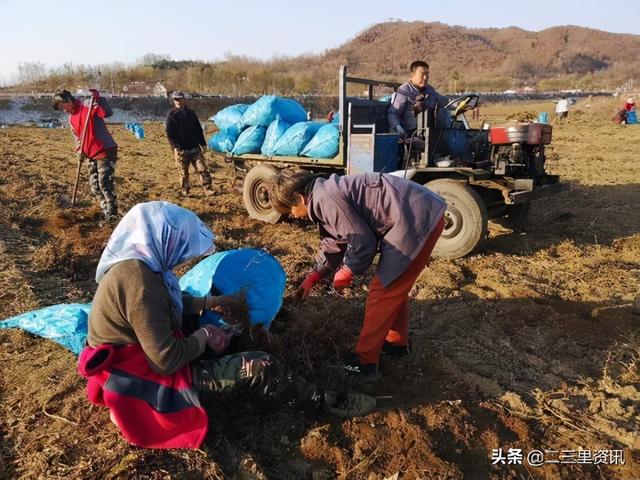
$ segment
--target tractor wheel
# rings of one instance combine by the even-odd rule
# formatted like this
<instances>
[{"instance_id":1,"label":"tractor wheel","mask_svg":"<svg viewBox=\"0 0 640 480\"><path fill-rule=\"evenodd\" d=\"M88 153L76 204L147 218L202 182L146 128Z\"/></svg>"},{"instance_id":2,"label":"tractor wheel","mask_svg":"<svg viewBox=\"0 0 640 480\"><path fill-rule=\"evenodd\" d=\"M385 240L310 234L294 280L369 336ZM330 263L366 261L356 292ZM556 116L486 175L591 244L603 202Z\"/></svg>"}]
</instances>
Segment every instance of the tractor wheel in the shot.
<instances>
[{"instance_id":1,"label":"tractor wheel","mask_svg":"<svg viewBox=\"0 0 640 480\"><path fill-rule=\"evenodd\" d=\"M268 189L268 184L278 173L276 169L270 166L262 164L251 168L244 178L243 185L243 203L250 217L255 219L274 224L281 218L281 214L272 208L269 198Z\"/></svg>"},{"instance_id":2,"label":"tractor wheel","mask_svg":"<svg viewBox=\"0 0 640 480\"><path fill-rule=\"evenodd\" d=\"M445 228L433 251L433 257L452 259L460 258L474 250L485 237L487 230L488 219L486 207L480 195L465 183L450 179L438 179L428 182L425 186L445 199L448 205L445 215Z\"/></svg>"}]
</instances>

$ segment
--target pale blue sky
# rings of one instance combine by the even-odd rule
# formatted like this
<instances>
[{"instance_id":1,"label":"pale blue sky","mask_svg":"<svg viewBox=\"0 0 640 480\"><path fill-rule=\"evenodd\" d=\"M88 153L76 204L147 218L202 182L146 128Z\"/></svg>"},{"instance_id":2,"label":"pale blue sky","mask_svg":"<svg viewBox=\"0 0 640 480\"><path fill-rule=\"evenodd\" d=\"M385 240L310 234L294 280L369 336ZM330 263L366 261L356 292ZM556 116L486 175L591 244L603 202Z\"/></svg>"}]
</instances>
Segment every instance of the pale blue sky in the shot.
<instances>
[{"instance_id":1,"label":"pale blue sky","mask_svg":"<svg viewBox=\"0 0 640 480\"><path fill-rule=\"evenodd\" d=\"M516 26L529 30L538 31L552 26L570 24L614 32L640 34L640 0L537 0L521 2L510 0L449 1L418 0L413 2L385 0L318 0L312 1L274 0L270 2L257 0L215 1L182 0L174 1L117 0L97 2L70 0L0 0L2 23L0 30L0 82L5 83L16 73L18 63L39 61L48 66L60 66L66 62L96 64L116 62L132 63L147 52L170 54L173 59L217 60L222 58L226 52L264 59L277 55L295 55L306 52L317 53L340 45L370 25L391 19L433 21L470 27L497 27Z\"/></svg>"}]
</instances>

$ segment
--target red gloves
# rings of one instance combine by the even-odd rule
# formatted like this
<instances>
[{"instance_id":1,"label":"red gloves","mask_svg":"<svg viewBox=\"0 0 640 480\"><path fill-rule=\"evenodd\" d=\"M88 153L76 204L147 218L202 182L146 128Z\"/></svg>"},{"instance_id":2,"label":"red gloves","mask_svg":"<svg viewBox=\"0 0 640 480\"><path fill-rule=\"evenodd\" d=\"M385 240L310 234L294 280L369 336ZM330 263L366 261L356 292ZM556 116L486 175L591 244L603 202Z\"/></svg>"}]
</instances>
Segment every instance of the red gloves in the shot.
<instances>
[{"instance_id":1,"label":"red gloves","mask_svg":"<svg viewBox=\"0 0 640 480\"><path fill-rule=\"evenodd\" d=\"M100 98L100 94L98 90L96 89L89 89L89 91L94 100L94 101L98 102L96 101Z\"/></svg>"},{"instance_id":2,"label":"red gloves","mask_svg":"<svg viewBox=\"0 0 640 480\"><path fill-rule=\"evenodd\" d=\"M313 287L320 282L330 273L330 269L322 269L322 271L314 270L309 273L296 292L296 296L301 299L305 299L309 294ZM334 289L341 289L349 286L352 284L353 274L351 270L344 264L340 269L335 272L333 283Z\"/></svg>"},{"instance_id":3,"label":"red gloves","mask_svg":"<svg viewBox=\"0 0 640 480\"><path fill-rule=\"evenodd\" d=\"M305 299L309 294L312 288L324 278L317 270L314 270L309 273L296 292L296 296L301 299Z\"/></svg>"},{"instance_id":4,"label":"red gloves","mask_svg":"<svg viewBox=\"0 0 640 480\"><path fill-rule=\"evenodd\" d=\"M351 286L353 279L353 274L351 270L344 264L340 269L336 271L333 281L333 287L338 290L347 287Z\"/></svg>"},{"instance_id":5,"label":"red gloves","mask_svg":"<svg viewBox=\"0 0 640 480\"><path fill-rule=\"evenodd\" d=\"M218 353L222 353L228 347L232 337L234 333L230 330L225 330L217 326L211 324L207 324L203 327L207 333L207 344L214 352Z\"/></svg>"}]
</instances>

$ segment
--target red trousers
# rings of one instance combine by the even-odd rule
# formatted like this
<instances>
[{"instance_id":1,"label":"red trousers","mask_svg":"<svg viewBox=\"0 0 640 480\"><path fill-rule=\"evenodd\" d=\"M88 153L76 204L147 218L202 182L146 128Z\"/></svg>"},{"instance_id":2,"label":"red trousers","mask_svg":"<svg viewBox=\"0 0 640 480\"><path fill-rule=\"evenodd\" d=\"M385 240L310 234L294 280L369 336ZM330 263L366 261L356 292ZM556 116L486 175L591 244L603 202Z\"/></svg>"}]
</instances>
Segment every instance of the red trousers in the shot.
<instances>
[{"instance_id":1,"label":"red trousers","mask_svg":"<svg viewBox=\"0 0 640 480\"><path fill-rule=\"evenodd\" d=\"M365 309L364 321L355 350L362 364L378 363L382 347L385 340L396 345L408 346L408 297L413 285L428 262L434 247L444 228L445 222L442 218L420 252L405 271L395 280L385 288L376 275L370 283Z\"/></svg>"}]
</instances>

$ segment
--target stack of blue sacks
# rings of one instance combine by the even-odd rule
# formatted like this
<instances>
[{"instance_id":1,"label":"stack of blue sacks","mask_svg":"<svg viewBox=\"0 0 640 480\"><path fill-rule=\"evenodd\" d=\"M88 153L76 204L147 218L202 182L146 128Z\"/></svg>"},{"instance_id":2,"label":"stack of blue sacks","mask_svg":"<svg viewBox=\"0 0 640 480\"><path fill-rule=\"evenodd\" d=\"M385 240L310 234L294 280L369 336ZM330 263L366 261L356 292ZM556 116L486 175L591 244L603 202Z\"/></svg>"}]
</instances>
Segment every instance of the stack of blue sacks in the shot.
<instances>
[{"instance_id":1,"label":"stack of blue sacks","mask_svg":"<svg viewBox=\"0 0 640 480\"><path fill-rule=\"evenodd\" d=\"M224 108L211 118L219 130L209 139L208 144L211 149L223 153L229 153L234 156L252 153L270 156L306 156L316 158L333 158L338 154L339 132L337 123L315 122L306 121L307 117L304 107L294 100L266 94L250 105L238 104Z\"/></svg>"}]
</instances>

